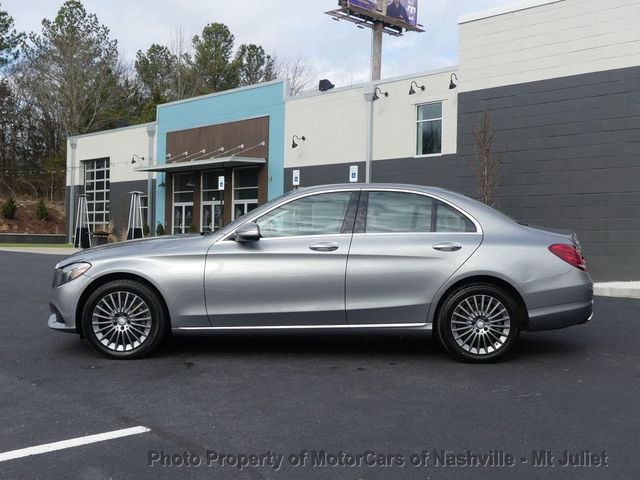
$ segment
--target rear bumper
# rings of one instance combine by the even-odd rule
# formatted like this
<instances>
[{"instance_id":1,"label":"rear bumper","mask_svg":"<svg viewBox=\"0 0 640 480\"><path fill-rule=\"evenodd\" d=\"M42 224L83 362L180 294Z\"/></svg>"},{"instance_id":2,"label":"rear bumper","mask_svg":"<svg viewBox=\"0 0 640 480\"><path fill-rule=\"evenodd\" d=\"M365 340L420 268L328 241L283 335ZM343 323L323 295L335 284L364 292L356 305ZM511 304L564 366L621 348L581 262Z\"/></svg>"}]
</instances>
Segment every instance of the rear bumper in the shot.
<instances>
[{"instance_id":1,"label":"rear bumper","mask_svg":"<svg viewBox=\"0 0 640 480\"><path fill-rule=\"evenodd\" d=\"M540 281L536 293L529 298L535 306L528 308L528 331L537 331L559 329L574 325L583 324L591 320L593 313L593 284L588 274L578 269L573 269L570 273Z\"/></svg>"},{"instance_id":2,"label":"rear bumper","mask_svg":"<svg viewBox=\"0 0 640 480\"><path fill-rule=\"evenodd\" d=\"M592 319L593 313L593 301L585 303L574 303L541 308L536 309L529 312L529 318L528 331L538 331L558 329L574 325L583 324Z\"/></svg>"}]
</instances>

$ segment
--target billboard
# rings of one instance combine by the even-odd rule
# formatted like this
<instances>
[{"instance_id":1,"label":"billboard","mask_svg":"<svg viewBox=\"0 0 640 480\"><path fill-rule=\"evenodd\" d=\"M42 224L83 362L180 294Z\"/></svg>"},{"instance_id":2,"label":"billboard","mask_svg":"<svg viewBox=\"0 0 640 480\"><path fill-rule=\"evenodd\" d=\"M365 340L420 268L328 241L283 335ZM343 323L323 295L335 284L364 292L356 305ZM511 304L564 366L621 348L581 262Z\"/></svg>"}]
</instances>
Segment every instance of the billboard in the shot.
<instances>
[{"instance_id":1,"label":"billboard","mask_svg":"<svg viewBox=\"0 0 640 480\"><path fill-rule=\"evenodd\" d=\"M345 4L348 8L352 7L358 11L358 10L372 13L371 17L376 20L384 21L394 25L412 28L417 27L417 20L418 0L382 0L382 7L379 6L378 1L374 0L346 0L346 2L340 1L341 6Z\"/></svg>"}]
</instances>

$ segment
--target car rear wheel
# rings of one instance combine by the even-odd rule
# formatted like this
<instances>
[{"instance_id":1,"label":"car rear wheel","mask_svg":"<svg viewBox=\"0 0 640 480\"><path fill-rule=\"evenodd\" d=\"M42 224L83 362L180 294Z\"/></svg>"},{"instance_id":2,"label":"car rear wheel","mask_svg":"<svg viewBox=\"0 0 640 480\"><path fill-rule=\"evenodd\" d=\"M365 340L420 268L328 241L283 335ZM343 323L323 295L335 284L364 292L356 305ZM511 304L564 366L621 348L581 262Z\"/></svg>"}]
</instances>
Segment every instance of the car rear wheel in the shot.
<instances>
[{"instance_id":1,"label":"car rear wheel","mask_svg":"<svg viewBox=\"0 0 640 480\"><path fill-rule=\"evenodd\" d=\"M522 315L521 309L516 301L507 292L493 285L477 283L463 287L451 293L444 301L437 320L438 334L448 352L457 358L468 362L485 363L496 361L506 355L513 346L519 333Z\"/></svg>"},{"instance_id":2,"label":"car rear wheel","mask_svg":"<svg viewBox=\"0 0 640 480\"><path fill-rule=\"evenodd\" d=\"M165 310L156 293L146 285L132 280L117 280L105 284L96 289L89 297L83 310L82 325L84 334L92 346L99 352L109 358L122 359L130 359L143 357L155 349L162 340L166 331L167 322Z\"/></svg>"}]
</instances>

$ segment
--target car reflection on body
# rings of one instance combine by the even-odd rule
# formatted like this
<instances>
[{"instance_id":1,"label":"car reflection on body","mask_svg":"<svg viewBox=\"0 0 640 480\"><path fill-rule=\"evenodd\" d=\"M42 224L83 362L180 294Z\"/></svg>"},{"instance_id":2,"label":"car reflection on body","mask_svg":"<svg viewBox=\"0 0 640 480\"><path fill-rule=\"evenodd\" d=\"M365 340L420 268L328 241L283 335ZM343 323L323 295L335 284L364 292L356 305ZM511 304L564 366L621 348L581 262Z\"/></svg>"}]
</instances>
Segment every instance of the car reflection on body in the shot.
<instances>
[{"instance_id":1,"label":"car reflection on body","mask_svg":"<svg viewBox=\"0 0 640 480\"><path fill-rule=\"evenodd\" d=\"M587 322L591 318L593 289L576 237L521 225L484 204L444 189L407 185L381 184L349 184L304 188L261 206L218 231L201 235L160 237L93 248L75 254L56 265L49 323L50 328L82 334L97 351L111 358L136 358L151 353L168 333L196 333L234 330L245 331L287 330L312 331L341 330L404 332L432 330L453 357L480 363L497 360L510 351L521 331L549 330Z\"/></svg>"}]
</instances>

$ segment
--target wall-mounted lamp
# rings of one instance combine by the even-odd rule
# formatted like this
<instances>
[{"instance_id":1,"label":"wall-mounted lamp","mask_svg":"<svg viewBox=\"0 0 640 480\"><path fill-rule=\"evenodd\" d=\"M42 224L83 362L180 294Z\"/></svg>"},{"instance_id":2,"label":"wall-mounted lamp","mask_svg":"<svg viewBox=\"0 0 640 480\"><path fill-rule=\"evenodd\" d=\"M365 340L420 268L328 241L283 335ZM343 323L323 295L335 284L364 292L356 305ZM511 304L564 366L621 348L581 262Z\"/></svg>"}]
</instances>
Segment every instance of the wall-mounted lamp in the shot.
<instances>
[{"instance_id":1,"label":"wall-mounted lamp","mask_svg":"<svg viewBox=\"0 0 640 480\"><path fill-rule=\"evenodd\" d=\"M388 91L383 92L379 87L376 87L375 91L374 92L373 101L375 101L379 99L378 92L385 97L388 97L389 95Z\"/></svg>"},{"instance_id":2,"label":"wall-mounted lamp","mask_svg":"<svg viewBox=\"0 0 640 480\"><path fill-rule=\"evenodd\" d=\"M455 76L456 81L460 81L459 80L455 72L451 74L450 80L450 84L449 89L452 90L456 88L457 86L457 84L453 80Z\"/></svg>"},{"instance_id":3,"label":"wall-mounted lamp","mask_svg":"<svg viewBox=\"0 0 640 480\"><path fill-rule=\"evenodd\" d=\"M416 81L412 81L409 92L409 95L413 95L417 92L416 91L414 88L414 86L422 91L425 91L426 88L425 85L418 85Z\"/></svg>"},{"instance_id":4,"label":"wall-mounted lamp","mask_svg":"<svg viewBox=\"0 0 640 480\"><path fill-rule=\"evenodd\" d=\"M304 136L300 136L294 135L292 138L292 144L291 148L293 149L297 148L299 144L295 141L297 140L298 142L302 141L306 141L306 137Z\"/></svg>"},{"instance_id":5,"label":"wall-mounted lamp","mask_svg":"<svg viewBox=\"0 0 640 480\"><path fill-rule=\"evenodd\" d=\"M132 165L138 162L139 161L143 161L146 159L142 156L140 156L136 154L134 154L131 159L131 163Z\"/></svg>"}]
</instances>

